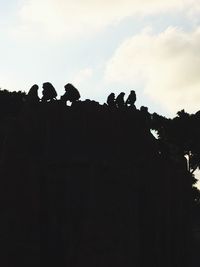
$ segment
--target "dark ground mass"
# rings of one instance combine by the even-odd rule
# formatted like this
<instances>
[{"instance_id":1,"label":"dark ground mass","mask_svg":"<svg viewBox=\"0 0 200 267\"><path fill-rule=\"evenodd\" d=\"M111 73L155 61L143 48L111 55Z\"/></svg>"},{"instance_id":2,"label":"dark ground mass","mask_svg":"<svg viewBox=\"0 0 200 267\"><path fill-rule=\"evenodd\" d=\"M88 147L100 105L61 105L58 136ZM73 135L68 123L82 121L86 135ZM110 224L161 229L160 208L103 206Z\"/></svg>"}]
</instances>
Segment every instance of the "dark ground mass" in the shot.
<instances>
[{"instance_id":1,"label":"dark ground mass","mask_svg":"<svg viewBox=\"0 0 200 267\"><path fill-rule=\"evenodd\" d=\"M200 112L191 115L181 110L174 119L168 119L157 114L150 114L145 106L138 110L134 106L136 98L133 90L125 102L124 96L116 97L112 95L108 97L107 104L102 105L92 100L80 101L80 95L68 84L64 95L58 101L56 92L45 83L41 101L37 95L38 86L34 85L27 95L21 92L0 91L0 179L1 215L0 228L1 252L0 263L2 267L28 266L111 267L189 267L198 266L200 246L200 192L192 186L196 181L193 172L200 166ZM150 129L157 130L158 140L152 135ZM67 101L73 102L71 107L66 105ZM189 156L189 165L185 159L185 155Z\"/></svg>"}]
</instances>

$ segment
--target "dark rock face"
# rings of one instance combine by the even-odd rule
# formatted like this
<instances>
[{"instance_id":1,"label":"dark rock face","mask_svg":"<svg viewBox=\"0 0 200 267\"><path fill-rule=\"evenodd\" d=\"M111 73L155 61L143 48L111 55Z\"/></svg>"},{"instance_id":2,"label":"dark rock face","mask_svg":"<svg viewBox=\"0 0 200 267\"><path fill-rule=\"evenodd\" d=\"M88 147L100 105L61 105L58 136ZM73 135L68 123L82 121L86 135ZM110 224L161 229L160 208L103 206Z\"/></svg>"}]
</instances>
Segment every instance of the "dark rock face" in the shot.
<instances>
[{"instance_id":1,"label":"dark rock face","mask_svg":"<svg viewBox=\"0 0 200 267\"><path fill-rule=\"evenodd\" d=\"M60 105L56 102L40 104L30 109L25 107L17 117L6 124L1 149L1 208L2 212L1 227L1 239L4 250L1 266L100 266L132 266L185 267L189 266L190 214L190 195L191 183L186 170L162 155L156 140L151 134L141 113L135 109L113 110L99 105L80 103L71 108Z\"/></svg>"}]
</instances>

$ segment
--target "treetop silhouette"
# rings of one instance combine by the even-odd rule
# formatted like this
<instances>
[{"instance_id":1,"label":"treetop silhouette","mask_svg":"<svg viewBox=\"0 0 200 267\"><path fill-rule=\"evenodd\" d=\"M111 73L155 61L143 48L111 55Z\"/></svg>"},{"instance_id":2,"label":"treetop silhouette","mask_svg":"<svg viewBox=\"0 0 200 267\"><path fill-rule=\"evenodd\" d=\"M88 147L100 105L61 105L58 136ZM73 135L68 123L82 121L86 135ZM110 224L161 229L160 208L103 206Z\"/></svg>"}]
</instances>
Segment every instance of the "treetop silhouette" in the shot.
<instances>
[{"instance_id":1,"label":"treetop silhouette","mask_svg":"<svg viewBox=\"0 0 200 267\"><path fill-rule=\"evenodd\" d=\"M8 259L5 252L0 261L7 260L2 266L77 266L133 266L191 267L189 258L190 244L191 212L196 223L199 219L200 202L199 191L191 189L194 178L194 170L199 168L200 148L199 142L200 128L200 113L189 114L182 110L171 120L156 114L150 114L147 107L142 106L139 111L135 106L136 93L132 90L125 102L125 93L121 92L116 98L114 92L109 95L105 104L101 105L96 101L88 99L81 101L79 91L71 84L65 84L65 93L58 101L56 89L48 82L43 84L42 100L38 96L38 85L33 85L28 93L0 91L0 151L1 203L2 207L1 234L5 250L11 255ZM157 130L158 140L151 134L150 129ZM185 158L186 154L190 158L188 163ZM67 101L73 102L70 108Z\"/></svg>"}]
</instances>

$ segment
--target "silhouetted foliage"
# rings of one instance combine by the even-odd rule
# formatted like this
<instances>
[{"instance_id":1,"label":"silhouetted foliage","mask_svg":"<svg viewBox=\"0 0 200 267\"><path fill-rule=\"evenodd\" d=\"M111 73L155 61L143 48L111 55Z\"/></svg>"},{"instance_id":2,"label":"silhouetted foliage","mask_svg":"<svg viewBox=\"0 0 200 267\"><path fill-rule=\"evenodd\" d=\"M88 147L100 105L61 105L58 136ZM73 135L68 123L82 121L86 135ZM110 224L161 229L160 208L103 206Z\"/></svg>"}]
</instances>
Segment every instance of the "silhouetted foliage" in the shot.
<instances>
[{"instance_id":1,"label":"silhouetted foliage","mask_svg":"<svg viewBox=\"0 0 200 267\"><path fill-rule=\"evenodd\" d=\"M133 90L124 103L124 92L116 97L112 92L107 99L107 105L101 105L93 100L80 101L80 92L71 84L65 85L66 93L56 102L57 93L51 83L43 83L42 102L38 96L38 85L33 85L28 93L0 91L0 139L1 215L0 234L5 252L1 258L2 266L77 266L127 266L144 267L148 266L167 267L193 267L190 258L190 248L192 243L191 230L191 216L196 226L200 222L199 213L200 196L198 189L191 185L195 183L194 171L200 167L200 122L200 112L191 115L182 110L171 120L157 114L150 114L147 107L135 108L136 95ZM158 140L151 134L150 129L154 129L158 134ZM192 248L195 252L200 244L195 242ZM68 101L73 102L71 107L61 104Z\"/></svg>"},{"instance_id":2,"label":"silhouetted foliage","mask_svg":"<svg viewBox=\"0 0 200 267\"><path fill-rule=\"evenodd\" d=\"M10 92L7 90L0 90L0 118L6 117L9 116L15 116L20 112L23 105L25 101L26 94L25 93L20 91L18 92Z\"/></svg>"},{"instance_id":3,"label":"silhouetted foliage","mask_svg":"<svg viewBox=\"0 0 200 267\"><path fill-rule=\"evenodd\" d=\"M167 119L163 117L153 113L152 126L153 129L157 130L159 138L163 144L163 145L168 146L168 150L176 149L182 156L187 156L188 158L189 167L188 170L192 173L200 167L200 144L199 140L200 128L200 117L197 113L191 115L182 110L177 113L178 116L172 119Z\"/></svg>"}]
</instances>

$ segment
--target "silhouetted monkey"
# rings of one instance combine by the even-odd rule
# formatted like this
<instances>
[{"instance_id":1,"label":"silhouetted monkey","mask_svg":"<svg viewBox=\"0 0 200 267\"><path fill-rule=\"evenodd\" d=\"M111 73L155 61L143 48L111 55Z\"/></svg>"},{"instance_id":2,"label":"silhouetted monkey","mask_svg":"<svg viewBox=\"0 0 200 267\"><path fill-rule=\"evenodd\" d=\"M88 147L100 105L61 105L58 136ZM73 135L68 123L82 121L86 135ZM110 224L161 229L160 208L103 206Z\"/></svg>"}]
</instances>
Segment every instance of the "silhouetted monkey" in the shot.
<instances>
[{"instance_id":1,"label":"silhouetted monkey","mask_svg":"<svg viewBox=\"0 0 200 267\"><path fill-rule=\"evenodd\" d=\"M136 94L134 90L131 90L129 95L126 101L126 105L131 107L135 108L136 96Z\"/></svg>"},{"instance_id":2,"label":"silhouetted monkey","mask_svg":"<svg viewBox=\"0 0 200 267\"><path fill-rule=\"evenodd\" d=\"M140 110L141 114L141 117L144 123L145 127L147 127L148 130L150 130L151 120L151 115L148 111L148 108L144 106L141 106Z\"/></svg>"},{"instance_id":3,"label":"silhouetted monkey","mask_svg":"<svg viewBox=\"0 0 200 267\"><path fill-rule=\"evenodd\" d=\"M115 103L116 101L116 106L119 108L123 108L125 106L124 97L125 93L123 92L121 92L117 97Z\"/></svg>"},{"instance_id":4,"label":"silhouetted monkey","mask_svg":"<svg viewBox=\"0 0 200 267\"><path fill-rule=\"evenodd\" d=\"M27 95L27 103L29 104L33 104L38 103L40 99L38 95L38 90L39 88L37 84L34 84L30 89Z\"/></svg>"},{"instance_id":5,"label":"silhouetted monkey","mask_svg":"<svg viewBox=\"0 0 200 267\"><path fill-rule=\"evenodd\" d=\"M64 86L65 90L65 93L62 97L61 95L61 100L65 102L70 101L72 103L73 103L80 99L80 94L78 90L70 83L69 83Z\"/></svg>"},{"instance_id":6,"label":"silhouetted monkey","mask_svg":"<svg viewBox=\"0 0 200 267\"><path fill-rule=\"evenodd\" d=\"M57 93L55 89L51 83L50 82L47 82L43 83L43 88L42 95L43 93L42 101L47 102L47 101L51 101L56 99Z\"/></svg>"},{"instance_id":7,"label":"silhouetted monkey","mask_svg":"<svg viewBox=\"0 0 200 267\"><path fill-rule=\"evenodd\" d=\"M112 93L108 96L107 101L107 103L109 107L114 108L116 107L115 99L115 95L116 94Z\"/></svg>"}]
</instances>

